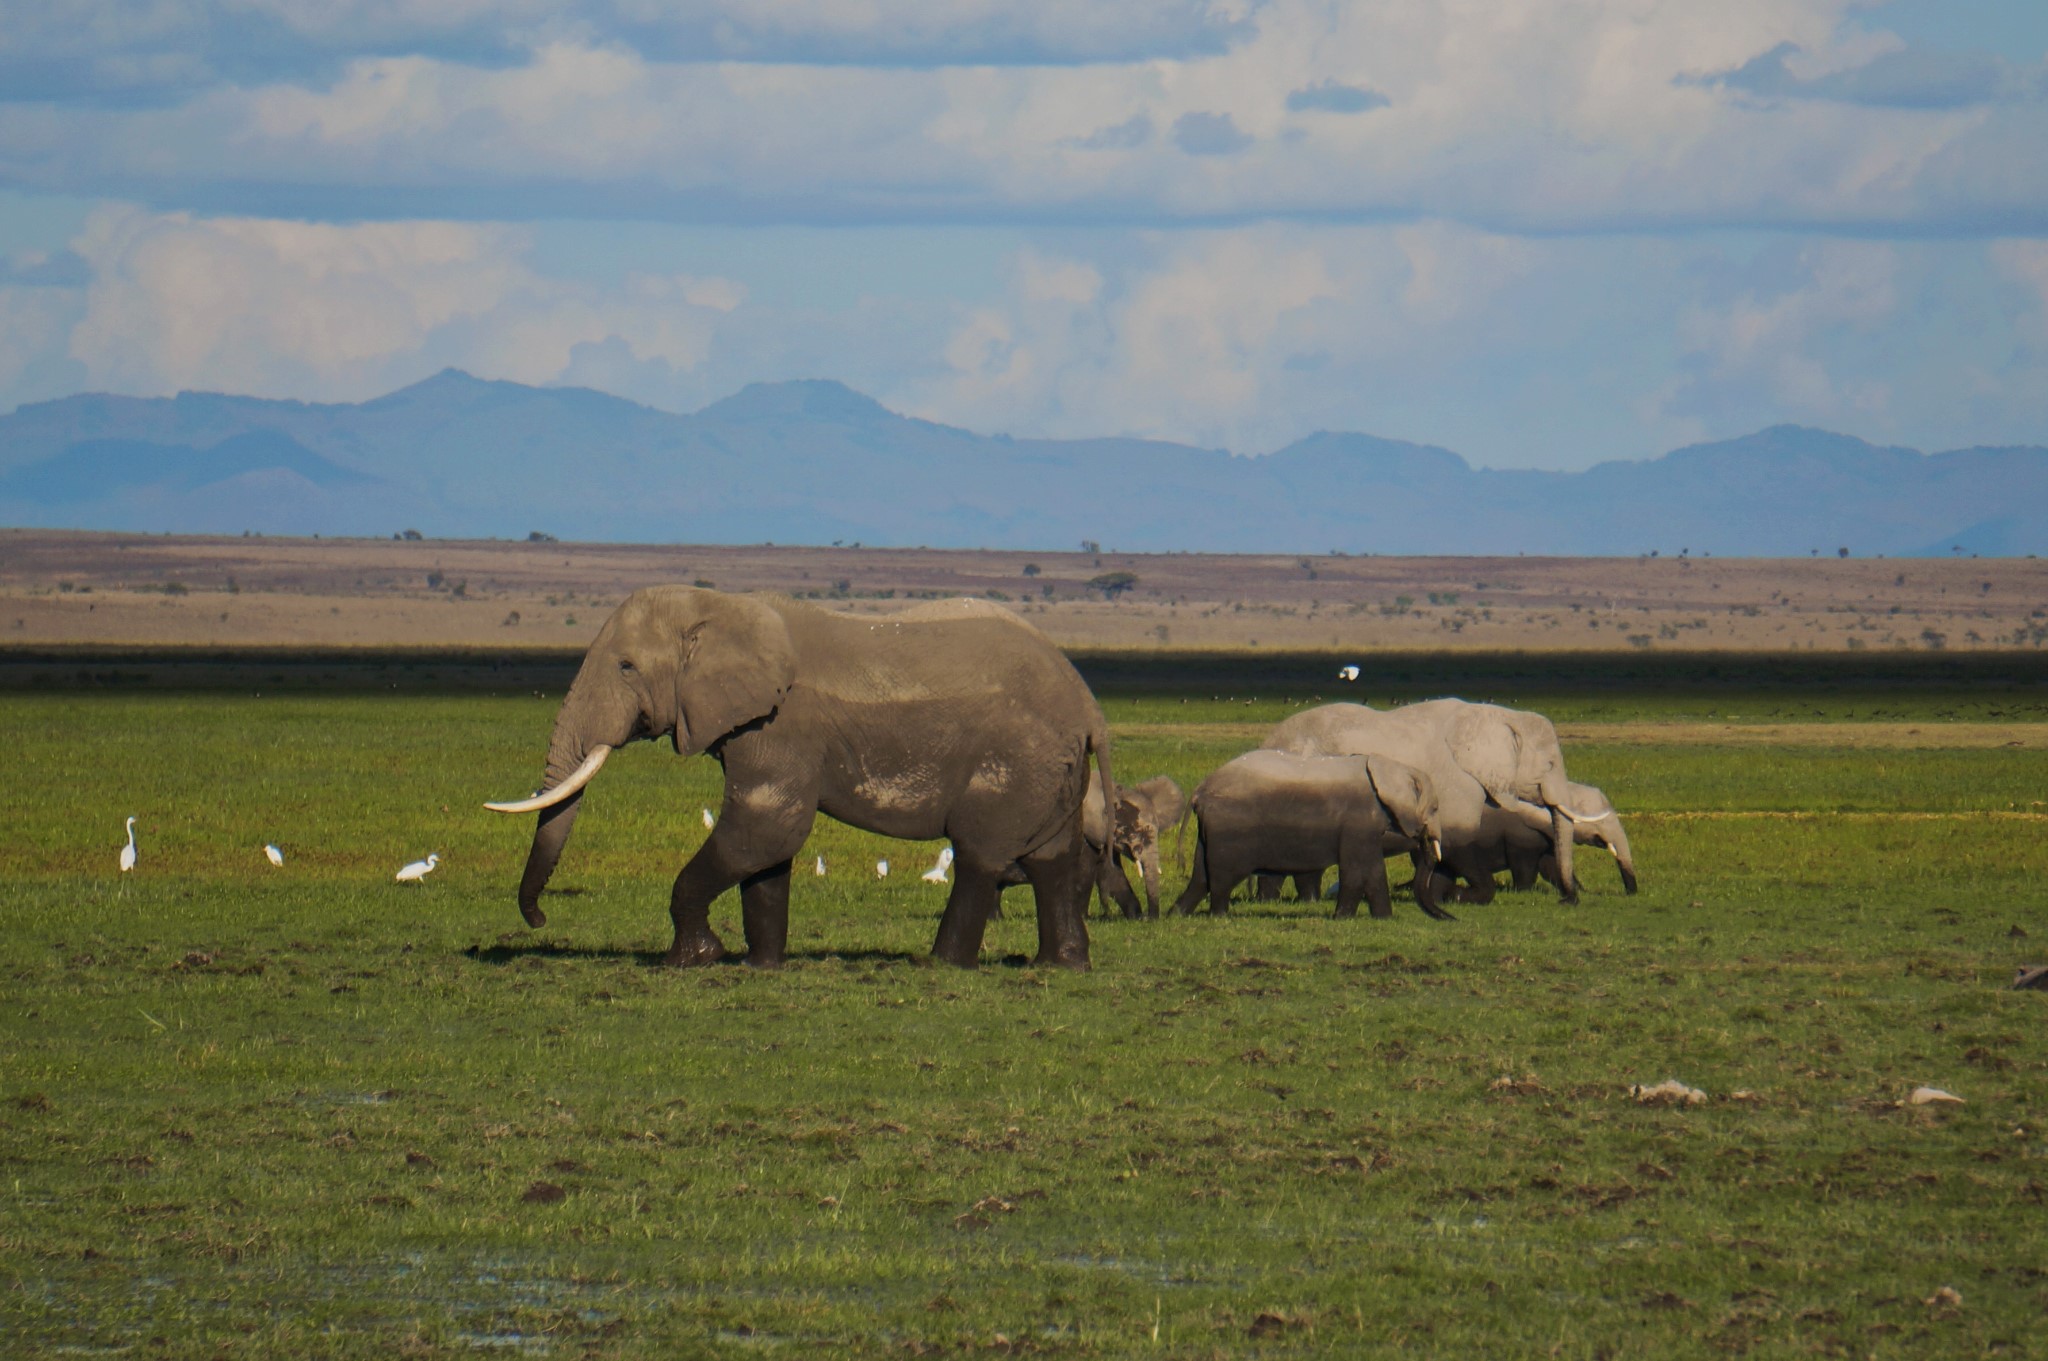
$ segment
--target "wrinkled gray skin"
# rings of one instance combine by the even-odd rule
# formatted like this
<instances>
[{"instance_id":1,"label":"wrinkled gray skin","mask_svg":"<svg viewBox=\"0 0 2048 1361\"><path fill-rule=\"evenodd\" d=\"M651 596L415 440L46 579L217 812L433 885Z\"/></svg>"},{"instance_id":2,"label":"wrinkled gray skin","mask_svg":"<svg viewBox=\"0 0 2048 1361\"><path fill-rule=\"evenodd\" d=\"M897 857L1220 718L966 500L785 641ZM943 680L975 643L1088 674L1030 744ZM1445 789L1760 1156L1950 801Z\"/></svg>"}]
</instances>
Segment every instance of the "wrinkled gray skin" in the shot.
<instances>
[{"instance_id":1,"label":"wrinkled gray skin","mask_svg":"<svg viewBox=\"0 0 2048 1361\"><path fill-rule=\"evenodd\" d=\"M1436 784L1446 826L1444 861L1475 887L1492 876L1479 867L1513 822L1542 834L1559 869L1555 881L1564 902L1578 901L1571 853L1574 842L1562 753L1552 724L1539 714L1458 700L1433 700L1384 711L1353 704L1326 705L1294 715L1275 727L1265 746L1317 754L1382 752L1419 766ZM1487 818L1489 807L1506 817Z\"/></svg>"},{"instance_id":2,"label":"wrinkled gray skin","mask_svg":"<svg viewBox=\"0 0 2048 1361\"><path fill-rule=\"evenodd\" d=\"M1437 888L1440 899L1480 905L1491 900L1495 887L1493 875L1503 870L1510 872L1512 886L1519 891L1532 887L1539 878L1564 892L1547 833L1498 808L1486 808L1483 821L1492 839L1473 846L1460 862L1468 882L1455 888L1447 876L1452 866L1439 866ZM1575 818L1572 825L1576 844L1605 848L1615 854L1625 892L1635 893L1637 884L1630 846L1617 814L1601 789L1570 781L1565 788ZM1584 887L1574 883L1574 892Z\"/></svg>"},{"instance_id":3,"label":"wrinkled gray skin","mask_svg":"<svg viewBox=\"0 0 2048 1361\"><path fill-rule=\"evenodd\" d=\"M1418 854L1418 904L1432 917L1446 918L1430 892L1434 864L1430 849L1441 833L1428 779L1411 766L1383 756L1306 756L1264 749L1238 756L1205 779L1191 800L1198 831L1192 878L1174 908L1185 915L1206 897L1212 914L1224 914L1235 886L1254 875L1317 872L1334 862L1340 871L1335 917L1353 917L1362 897L1376 918L1391 917L1391 898L1383 861L1387 854L1408 851Z\"/></svg>"},{"instance_id":4,"label":"wrinkled gray skin","mask_svg":"<svg viewBox=\"0 0 2048 1361\"><path fill-rule=\"evenodd\" d=\"M724 768L725 790L715 828L675 879L670 910L676 933L667 964L707 964L727 953L707 921L710 902L738 884L749 965L775 968L785 959L790 866L819 812L870 832L907 839L949 839L956 850L955 877L932 952L941 961L973 967L1003 869L1019 863L1035 892L1040 962L1087 968L1088 944L1083 915L1091 870L1080 817L1093 752L1105 787L1115 792L1104 717L1082 679L1043 635L993 607L873 620L837 615L782 596L654 586L634 592L602 627L558 713L547 758L545 791L560 785L598 747L667 736L680 756L708 753ZM566 843L581 797L581 790L541 812L517 897L530 926L546 922L538 901Z\"/></svg>"},{"instance_id":5,"label":"wrinkled gray skin","mask_svg":"<svg viewBox=\"0 0 2048 1361\"><path fill-rule=\"evenodd\" d=\"M1162 834L1178 826L1187 814L1186 796L1172 778L1162 775L1120 789L1117 839L1109 855L1103 855L1108 822L1099 774L1092 771L1083 810L1083 832L1092 850L1100 855L1095 886L1105 902L1114 903L1126 919L1159 918L1159 842ZM1138 864L1146 891L1146 903L1141 905L1122 866L1124 858ZM1004 889L1027 882L1020 868L1013 867L999 881Z\"/></svg>"}]
</instances>

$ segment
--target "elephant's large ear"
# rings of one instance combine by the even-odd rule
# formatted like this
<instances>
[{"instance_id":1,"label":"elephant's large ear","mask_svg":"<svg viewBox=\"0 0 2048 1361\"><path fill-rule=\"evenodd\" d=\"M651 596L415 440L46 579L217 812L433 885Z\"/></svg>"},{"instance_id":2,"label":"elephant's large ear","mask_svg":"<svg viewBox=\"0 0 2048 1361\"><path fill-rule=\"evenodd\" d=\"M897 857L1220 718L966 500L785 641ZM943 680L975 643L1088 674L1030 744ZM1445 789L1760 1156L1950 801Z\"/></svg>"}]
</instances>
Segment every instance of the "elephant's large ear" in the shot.
<instances>
[{"instance_id":1,"label":"elephant's large ear","mask_svg":"<svg viewBox=\"0 0 2048 1361\"><path fill-rule=\"evenodd\" d=\"M1421 774L1413 767L1383 756L1369 755L1364 760L1381 802L1394 816L1403 835L1419 840L1426 836L1427 807L1432 793Z\"/></svg>"},{"instance_id":2,"label":"elephant's large ear","mask_svg":"<svg viewBox=\"0 0 2048 1361\"><path fill-rule=\"evenodd\" d=\"M700 753L739 727L773 713L795 680L796 654L782 615L756 597L701 593L698 616L683 629L676 689L679 729L678 751L686 755Z\"/></svg>"}]
</instances>

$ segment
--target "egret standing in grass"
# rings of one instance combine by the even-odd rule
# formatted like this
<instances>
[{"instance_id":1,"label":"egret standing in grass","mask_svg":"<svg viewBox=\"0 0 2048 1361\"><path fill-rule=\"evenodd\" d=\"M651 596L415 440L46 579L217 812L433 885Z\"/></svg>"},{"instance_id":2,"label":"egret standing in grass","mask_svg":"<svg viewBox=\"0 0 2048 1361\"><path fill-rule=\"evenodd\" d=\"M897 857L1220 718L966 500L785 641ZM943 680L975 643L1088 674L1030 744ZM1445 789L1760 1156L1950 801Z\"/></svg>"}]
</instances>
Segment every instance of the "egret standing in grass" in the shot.
<instances>
[{"instance_id":1,"label":"egret standing in grass","mask_svg":"<svg viewBox=\"0 0 2048 1361\"><path fill-rule=\"evenodd\" d=\"M921 876L924 881L939 884L947 883L947 872L954 858L954 850L949 846L942 849L933 868L927 871Z\"/></svg>"},{"instance_id":2,"label":"egret standing in grass","mask_svg":"<svg viewBox=\"0 0 2048 1361\"><path fill-rule=\"evenodd\" d=\"M701 815L703 825L707 831L713 829L715 825L715 818L711 811L707 808L702 808Z\"/></svg>"},{"instance_id":3,"label":"egret standing in grass","mask_svg":"<svg viewBox=\"0 0 2048 1361\"><path fill-rule=\"evenodd\" d=\"M1338 673L1338 678L1347 682L1355 682L1360 676L1360 667L1354 664L1342 667Z\"/></svg>"},{"instance_id":4,"label":"egret standing in grass","mask_svg":"<svg viewBox=\"0 0 2048 1361\"><path fill-rule=\"evenodd\" d=\"M827 874L826 863L824 858L821 854L816 856L815 860L814 873L816 877L823 877Z\"/></svg>"},{"instance_id":5,"label":"egret standing in grass","mask_svg":"<svg viewBox=\"0 0 2048 1361\"><path fill-rule=\"evenodd\" d=\"M284 855L276 844L266 844L263 848L263 852L269 863L276 867L282 867L284 863Z\"/></svg>"},{"instance_id":6,"label":"egret standing in grass","mask_svg":"<svg viewBox=\"0 0 2048 1361\"><path fill-rule=\"evenodd\" d=\"M137 818L132 815L126 819L127 843L119 853L119 867L121 872L133 871L137 862L137 849L134 837L134 828Z\"/></svg>"},{"instance_id":7,"label":"egret standing in grass","mask_svg":"<svg viewBox=\"0 0 2048 1361\"><path fill-rule=\"evenodd\" d=\"M395 882L419 882L438 865L438 853L431 853L425 860L412 862L402 867L395 875Z\"/></svg>"},{"instance_id":8,"label":"egret standing in grass","mask_svg":"<svg viewBox=\"0 0 2048 1361\"><path fill-rule=\"evenodd\" d=\"M885 858L880 858L876 863L875 871L877 879L886 878L889 873L889 861Z\"/></svg>"}]
</instances>

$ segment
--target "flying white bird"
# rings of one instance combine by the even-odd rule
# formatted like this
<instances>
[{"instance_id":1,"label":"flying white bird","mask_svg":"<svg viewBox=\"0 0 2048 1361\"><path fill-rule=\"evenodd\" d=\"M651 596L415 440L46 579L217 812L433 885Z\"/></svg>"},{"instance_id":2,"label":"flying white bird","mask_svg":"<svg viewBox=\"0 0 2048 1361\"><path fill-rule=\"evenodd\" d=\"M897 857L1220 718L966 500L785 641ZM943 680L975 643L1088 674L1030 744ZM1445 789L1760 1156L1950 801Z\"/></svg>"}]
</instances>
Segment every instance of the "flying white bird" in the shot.
<instances>
[{"instance_id":1,"label":"flying white bird","mask_svg":"<svg viewBox=\"0 0 2048 1361\"><path fill-rule=\"evenodd\" d=\"M137 862L137 850L134 838L134 826L137 820L136 816L130 816L126 819L127 843L121 851L119 857L119 868L124 873L133 870Z\"/></svg>"},{"instance_id":2,"label":"flying white bird","mask_svg":"<svg viewBox=\"0 0 2048 1361\"><path fill-rule=\"evenodd\" d=\"M263 848L263 852L268 860L273 866L280 867L284 866L284 857L279 847L274 844L266 844Z\"/></svg>"},{"instance_id":3,"label":"flying white bird","mask_svg":"<svg viewBox=\"0 0 2048 1361\"><path fill-rule=\"evenodd\" d=\"M876 862L875 872L877 878L886 878L889 873L889 862L885 857Z\"/></svg>"},{"instance_id":4,"label":"flying white bird","mask_svg":"<svg viewBox=\"0 0 2048 1361\"><path fill-rule=\"evenodd\" d=\"M1338 678L1348 682L1356 681L1361 673L1358 665L1347 665L1339 669Z\"/></svg>"},{"instance_id":5,"label":"flying white bird","mask_svg":"<svg viewBox=\"0 0 2048 1361\"><path fill-rule=\"evenodd\" d=\"M825 860L822 855L817 855L815 861L814 874L819 877L825 876L827 872Z\"/></svg>"},{"instance_id":6,"label":"flying white bird","mask_svg":"<svg viewBox=\"0 0 2048 1361\"><path fill-rule=\"evenodd\" d=\"M707 830L711 830L715 825L715 817L707 807L701 810L701 816L703 825Z\"/></svg>"},{"instance_id":7,"label":"flying white bird","mask_svg":"<svg viewBox=\"0 0 2048 1361\"><path fill-rule=\"evenodd\" d=\"M954 858L954 851L949 845L940 851L935 866L920 876L927 882L944 884L947 880L947 872Z\"/></svg>"},{"instance_id":8,"label":"flying white bird","mask_svg":"<svg viewBox=\"0 0 2048 1361\"><path fill-rule=\"evenodd\" d=\"M423 861L412 862L402 867L395 875L395 882L419 882L437 866L439 858L437 853L432 853Z\"/></svg>"}]
</instances>

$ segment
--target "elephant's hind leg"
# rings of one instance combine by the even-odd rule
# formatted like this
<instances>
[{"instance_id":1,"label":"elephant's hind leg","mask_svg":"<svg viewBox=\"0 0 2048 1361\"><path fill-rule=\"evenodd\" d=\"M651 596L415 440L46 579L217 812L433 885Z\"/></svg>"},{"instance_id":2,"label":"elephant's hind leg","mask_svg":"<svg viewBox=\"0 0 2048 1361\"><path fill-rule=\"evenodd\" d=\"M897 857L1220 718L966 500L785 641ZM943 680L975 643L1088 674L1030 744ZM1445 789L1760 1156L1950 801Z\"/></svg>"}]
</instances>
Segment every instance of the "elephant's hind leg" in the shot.
<instances>
[{"instance_id":1,"label":"elephant's hind leg","mask_svg":"<svg viewBox=\"0 0 2048 1361\"><path fill-rule=\"evenodd\" d=\"M1078 813L1072 825L1041 850L1023 858L1020 863L1031 883L1036 901L1039 944L1033 963L1085 970L1090 967L1089 944L1084 915L1096 869L1089 861L1096 853L1081 834Z\"/></svg>"},{"instance_id":2,"label":"elephant's hind leg","mask_svg":"<svg viewBox=\"0 0 2048 1361\"><path fill-rule=\"evenodd\" d=\"M954 862L954 878L932 951L934 960L964 968L977 967L988 919L999 903L998 874L976 865L962 852Z\"/></svg>"}]
</instances>

